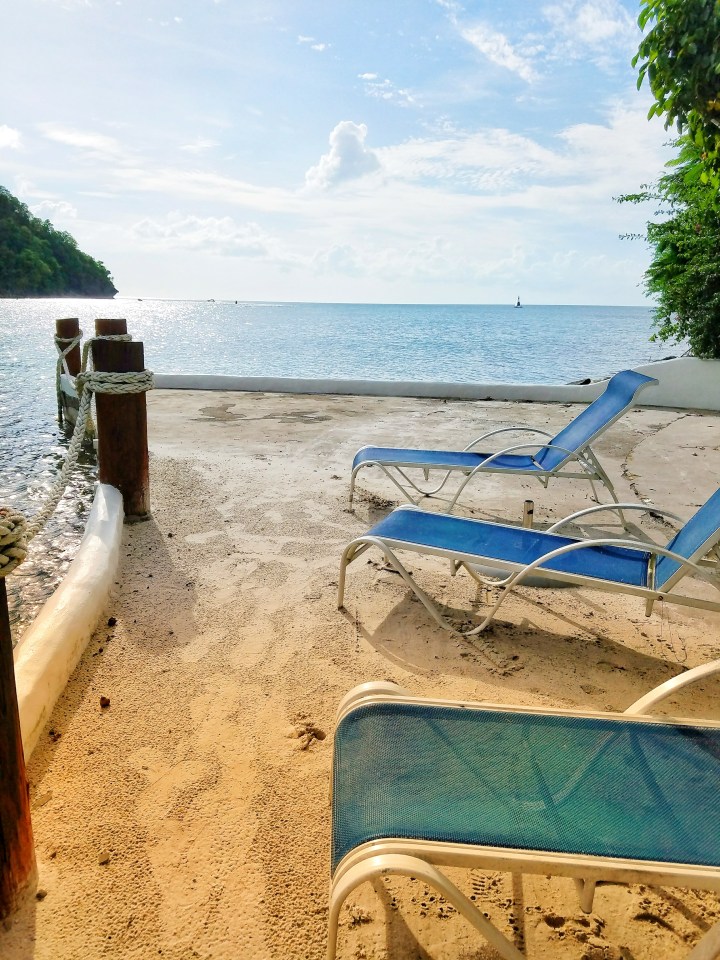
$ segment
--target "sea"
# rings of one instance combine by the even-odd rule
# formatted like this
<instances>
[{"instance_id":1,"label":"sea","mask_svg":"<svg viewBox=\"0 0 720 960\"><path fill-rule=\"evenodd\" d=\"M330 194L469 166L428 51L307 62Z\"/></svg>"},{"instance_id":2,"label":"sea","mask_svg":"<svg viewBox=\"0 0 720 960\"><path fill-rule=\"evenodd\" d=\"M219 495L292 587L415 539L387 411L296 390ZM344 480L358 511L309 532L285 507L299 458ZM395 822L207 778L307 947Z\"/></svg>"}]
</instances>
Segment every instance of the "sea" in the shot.
<instances>
[{"instance_id":1,"label":"sea","mask_svg":"<svg viewBox=\"0 0 720 960\"><path fill-rule=\"evenodd\" d=\"M86 336L93 334L95 318L127 318L129 332L144 343L146 367L156 373L194 373L289 377L498 383L502 382L558 384L605 377L621 369L685 352L683 345L672 347L652 342L652 307L522 305L410 305L161 300L116 298L112 301L84 299L0 299L0 505L11 505L30 517L58 473L69 439L57 420L54 331L57 318L77 317ZM93 494L96 469L92 448L85 451L54 517L32 543L28 559L7 578L12 630L17 639L63 576L81 538Z\"/></svg>"}]
</instances>

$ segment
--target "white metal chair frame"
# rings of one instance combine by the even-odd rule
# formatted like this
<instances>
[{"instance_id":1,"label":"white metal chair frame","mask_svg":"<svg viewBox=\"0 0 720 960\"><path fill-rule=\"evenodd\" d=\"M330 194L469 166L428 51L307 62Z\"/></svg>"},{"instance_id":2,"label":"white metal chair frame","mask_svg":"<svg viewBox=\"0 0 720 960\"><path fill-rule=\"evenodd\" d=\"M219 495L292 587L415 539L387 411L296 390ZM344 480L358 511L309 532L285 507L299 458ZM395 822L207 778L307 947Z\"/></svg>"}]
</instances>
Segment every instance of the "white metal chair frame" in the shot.
<instances>
[{"instance_id":1,"label":"white metal chair frame","mask_svg":"<svg viewBox=\"0 0 720 960\"><path fill-rule=\"evenodd\" d=\"M592 909L595 887L599 881L622 883L643 883L653 886L676 886L720 892L720 865L715 867L560 853L403 839L383 839L362 844L348 853L337 866L331 882L327 959L335 960L340 912L346 897L365 881L388 875L401 875L414 877L433 887L446 899L477 929L505 960L524 960L523 954L497 928L465 894L442 873L439 867L457 867L564 876L572 878L576 885L582 910L588 914ZM631 717L638 723L652 723L655 719L649 715L654 707L689 684L720 671L720 659L690 670L663 683L637 700L622 713L529 708L413 697L408 691L391 682L365 683L351 690L338 707L336 723L357 707L391 701L484 710L616 719ZM687 960L716 960L720 955L720 923L708 930L688 955ZM697 726L697 721L672 717L670 722L679 726ZM719 721L703 721L704 726L720 727Z\"/></svg>"},{"instance_id":2,"label":"white metal chair frame","mask_svg":"<svg viewBox=\"0 0 720 960\"><path fill-rule=\"evenodd\" d=\"M702 556L688 559L649 540L610 537L583 540L551 550L531 563L521 566L513 562L470 554L454 553L438 548L385 539L368 534L355 539L346 547L341 559L338 587L338 608L343 609L347 566L373 545L382 551L389 566L396 571L415 594L438 624L455 635L472 637L486 629L509 594L535 571L541 567L543 578L563 584L572 584L641 597L646 600L645 616L650 616L654 604L657 600L714 611L720 611L720 602L685 596L671 590L684 576L691 572L720 590L719 580L708 572L708 568L716 574L719 564L717 550L718 537L704 549ZM499 598L479 625L466 631L458 631L440 611L438 606L416 582L395 554L395 549L444 557L450 560L452 576L463 567L474 580L484 585L503 588ZM651 554L648 584L644 587L550 569L545 564L558 557L579 550L602 546L615 546ZM593 506L572 514L556 523L543 533L551 534L584 516L606 510L617 510L622 519L623 511L637 510L671 517L680 520L676 515L657 507L630 503ZM654 584L655 560L663 555L681 564L678 570L659 591ZM481 564L510 572L506 578L481 575L477 569ZM416 510L417 506L403 505L398 510Z\"/></svg>"},{"instance_id":3,"label":"white metal chair frame","mask_svg":"<svg viewBox=\"0 0 720 960\"><path fill-rule=\"evenodd\" d=\"M434 496L441 491L453 473L465 474L446 511L451 513L464 489L480 473L494 473L534 477L547 489L550 478L587 480L591 484L593 500L600 503L594 481L599 481L605 486L614 501L618 502L613 485L589 444L577 452L556 444L547 443L542 445L532 444L513 444L491 454L473 469L441 465L426 467L412 462L387 464L379 460L367 460L358 465L351 473L349 500L349 507L352 508L357 473L366 466L378 466L398 489L409 503L417 506L422 499ZM551 470L545 470L538 464L535 470L495 467L494 462L502 456L525 450L534 451L533 460L544 450L559 450L567 455L563 461ZM483 434L464 447L462 452L468 452L488 438L507 432L522 432L535 433L547 437L553 436L545 430L526 427L510 427L497 429ZM431 470L442 470L446 471L440 483L431 489L424 489L408 476L403 467L423 470L424 478L428 483ZM408 486L420 495L415 499L397 478L394 473L399 474ZM564 468L575 461L579 466L580 472L569 471Z\"/></svg>"}]
</instances>

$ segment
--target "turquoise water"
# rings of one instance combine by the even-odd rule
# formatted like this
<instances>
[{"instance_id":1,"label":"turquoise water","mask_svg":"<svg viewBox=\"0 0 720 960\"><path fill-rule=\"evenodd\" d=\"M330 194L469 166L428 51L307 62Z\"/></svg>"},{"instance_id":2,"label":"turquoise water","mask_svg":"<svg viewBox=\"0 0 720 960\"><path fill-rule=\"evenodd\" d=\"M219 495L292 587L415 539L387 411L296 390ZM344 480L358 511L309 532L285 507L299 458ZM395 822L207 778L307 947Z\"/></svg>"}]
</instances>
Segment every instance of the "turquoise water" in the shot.
<instances>
[{"instance_id":1,"label":"turquoise water","mask_svg":"<svg viewBox=\"0 0 720 960\"><path fill-rule=\"evenodd\" d=\"M29 515L56 474L68 440L56 422L54 320L60 317L77 316L86 334L92 333L96 317L125 317L135 339L144 341L146 366L157 373L210 373L258 376L471 382L563 383L578 379L603 377L623 368L683 351L651 343L651 309L640 307L606 307L481 305L469 306L201 302L115 299L108 300L0 300L0 504L11 503ZM31 617L39 600L50 593L71 558L83 528L94 482L94 463L86 458L55 518L34 545L31 557L8 579L15 622L21 624Z\"/></svg>"},{"instance_id":2,"label":"turquoise water","mask_svg":"<svg viewBox=\"0 0 720 960\"><path fill-rule=\"evenodd\" d=\"M158 372L387 379L558 383L586 377L600 377L630 365L666 355L669 348L650 344L651 312L648 308L523 306L447 306L255 303L117 300L111 301L2 301L0 324L4 340L23 330L16 344L21 363L39 363L42 374L52 356L52 327L55 316L79 316L83 328L91 332L95 316L124 316L135 338L144 340L148 365Z\"/></svg>"}]
</instances>

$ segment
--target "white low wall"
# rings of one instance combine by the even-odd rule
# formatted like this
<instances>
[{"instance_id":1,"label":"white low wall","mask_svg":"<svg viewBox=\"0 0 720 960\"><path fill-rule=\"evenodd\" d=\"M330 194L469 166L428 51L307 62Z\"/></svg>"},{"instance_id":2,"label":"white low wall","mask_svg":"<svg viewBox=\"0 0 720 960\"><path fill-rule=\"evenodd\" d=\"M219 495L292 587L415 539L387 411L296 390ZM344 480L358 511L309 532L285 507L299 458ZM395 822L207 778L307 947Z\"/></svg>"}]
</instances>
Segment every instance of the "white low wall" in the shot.
<instances>
[{"instance_id":1,"label":"white low wall","mask_svg":"<svg viewBox=\"0 0 720 960\"><path fill-rule=\"evenodd\" d=\"M536 401L541 402L592 402L604 389L606 383L602 381L584 385L462 383L253 377L210 375L155 374L155 384L158 389L182 389L377 396ZM720 410L720 361L680 358L635 366L636 370L659 379L659 385L649 387L640 394L640 405L694 409Z\"/></svg>"},{"instance_id":2,"label":"white low wall","mask_svg":"<svg viewBox=\"0 0 720 960\"><path fill-rule=\"evenodd\" d=\"M118 490L102 483L97 490L84 535L77 553L60 585L24 634L14 651L15 671L23 745L26 757L32 752L58 698L65 687L83 652L104 608L116 575L124 516L122 496Z\"/></svg>"}]
</instances>

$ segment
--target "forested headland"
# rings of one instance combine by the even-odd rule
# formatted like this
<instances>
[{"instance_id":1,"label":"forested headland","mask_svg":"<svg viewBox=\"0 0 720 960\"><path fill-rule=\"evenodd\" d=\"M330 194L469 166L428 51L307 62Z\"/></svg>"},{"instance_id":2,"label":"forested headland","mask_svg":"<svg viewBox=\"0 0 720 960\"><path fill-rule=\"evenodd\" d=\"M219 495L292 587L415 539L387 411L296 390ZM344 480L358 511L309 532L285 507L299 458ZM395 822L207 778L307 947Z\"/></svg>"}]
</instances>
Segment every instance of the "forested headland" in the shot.
<instances>
[{"instance_id":1,"label":"forested headland","mask_svg":"<svg viewBox=\"0 0 720 960\"><path fill-rule=\"evenodd\" d=\"M67 296L112 298L117 292L109 272L103 264L81 251L75 240L69 233L57 230L50 222L33 216L25 205L0 185L0 297L50 297Z\"/></svg>"}]
</instances>

